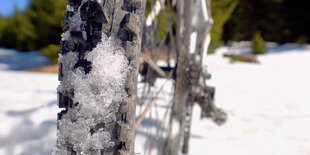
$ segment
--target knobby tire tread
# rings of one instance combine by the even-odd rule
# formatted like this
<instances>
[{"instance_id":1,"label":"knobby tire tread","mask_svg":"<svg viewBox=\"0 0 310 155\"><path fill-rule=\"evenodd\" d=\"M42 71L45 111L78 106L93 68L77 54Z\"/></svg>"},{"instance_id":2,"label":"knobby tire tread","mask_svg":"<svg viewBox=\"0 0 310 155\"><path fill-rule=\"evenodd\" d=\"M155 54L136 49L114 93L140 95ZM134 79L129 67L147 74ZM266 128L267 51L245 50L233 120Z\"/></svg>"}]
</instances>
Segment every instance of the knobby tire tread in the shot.
<instances>
[{"instance_id":1,"label":"knobby tire tread","mask_svg":"<svg viewBox=\"0 0 310 155\"><path fill-rule=\"evenodd\" d=\"M94 30L92 32L100 33L105 33L108 37L112 37L115 41L115 45L123 47L125 50L125 55L129 61L130 71L125 83L125 88L128 95L126 103L122 103L116 115L117 120L118 121L103 125L98 124L98 126L103 128L107 131L111 131L112 135L112 140L115 145L105 150L101 150L101 154L108 155L130 155L134 154L134 131L133 127L135 120L135 107L137 100L136 94L137 92L137 82L141 45L141 40L146 0L102 0L101 7L102 10L99 9L99 13L103 13L105 18L97 19L96 23L100 23L99 26L92 25ZM77 48L72 49L67 45L72 43L73 38L61 42L61 54L64 55L69 51L78 52L80 56L75 66L83 67L86 72L91 70L90 63L84 60L83 55L88 51L90 51L95 48L100 39L93 37L90 41L91 45L86 48L81 49ZM58 101L58 106L66 109L58 114L58 120L62 119L62 115L66 113L68 109L75 105L72 100L74 95L74 90L69 90L71 91L65 94L58 93L59 100ZM68 23L66 23L67 19L74 14L77 14L80 8L87 2L97 2L92 0L67 0L67 4L74 8L74 11L66 11L65 16L63 30L68 31ZM59 81L63 80L62 78L66 72L62 70L64 64L59 63ZM72 155L77 153L72 148L68 147L68 149ZM68 141L68 146L70 146L70 142ZM92 152L87 153L92 155ZM82 12L80 12L82 17Z\"/></svg>"}]
</instances>

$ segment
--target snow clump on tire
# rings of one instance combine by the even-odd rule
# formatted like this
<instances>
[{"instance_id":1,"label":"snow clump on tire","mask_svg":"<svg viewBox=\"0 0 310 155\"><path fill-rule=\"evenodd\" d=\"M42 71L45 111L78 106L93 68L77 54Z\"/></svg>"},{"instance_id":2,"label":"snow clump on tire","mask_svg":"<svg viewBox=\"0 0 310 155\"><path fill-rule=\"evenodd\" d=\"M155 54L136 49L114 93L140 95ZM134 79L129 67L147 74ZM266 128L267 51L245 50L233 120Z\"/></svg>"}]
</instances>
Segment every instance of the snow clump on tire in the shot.
<instances>
[{"instance_id":1,"label":"snow clump on tire","mask_svg":"<svg viewBox=\"0 0 310 155\"><path fill-rule=\"evenodd\" d=\"M78 59L78 54L73 52L69 52L64 55L59 55L59 62L68 67L62 69L69 74L64 75L63 79L58 88L58 92L65 94L69 91L73 89L73 104L72 108L67 108L67 111L61 117L58 122L57 144L53 154L66 154L68 146L69 147L79 154L92 151L99 153L101 149L106 149L114 145L111 139L111 134L103 128L106 123L116 121L116 113L121 103L123 103L127 96L124 85L129 70L128 61L125 55L125 51L123 48L115 46L113 39L109 38L103 33L102 35L102 39L93 50L86 53L85 57L91 64L91 70L87 75L82 67L73 68ZM72 144L66 144L69 140ZM102 127L98 127L98 123Z\"/></svg>"}]
</instances>

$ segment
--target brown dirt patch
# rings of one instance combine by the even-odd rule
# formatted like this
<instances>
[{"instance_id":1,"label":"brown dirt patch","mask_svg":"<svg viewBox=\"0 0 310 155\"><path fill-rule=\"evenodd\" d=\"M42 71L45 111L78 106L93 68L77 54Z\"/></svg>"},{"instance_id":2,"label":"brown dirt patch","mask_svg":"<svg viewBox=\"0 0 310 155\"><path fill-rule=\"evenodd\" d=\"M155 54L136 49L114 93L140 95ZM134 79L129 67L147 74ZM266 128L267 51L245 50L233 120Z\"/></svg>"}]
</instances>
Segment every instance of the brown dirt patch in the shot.
<instances>
[{"instance_id":1,"label":"brown dirt patch","mask_svg":"<svg viewBox=\"0 0 310 155\"><path fill-rule=\"evenodd\" d=\"M36 68L25 69L27 70L25 71L34 72L44 72L53 73L57 73L58 71L58 64L53 64L55 65L49 65Z\"/></svg>"}]
</instances>

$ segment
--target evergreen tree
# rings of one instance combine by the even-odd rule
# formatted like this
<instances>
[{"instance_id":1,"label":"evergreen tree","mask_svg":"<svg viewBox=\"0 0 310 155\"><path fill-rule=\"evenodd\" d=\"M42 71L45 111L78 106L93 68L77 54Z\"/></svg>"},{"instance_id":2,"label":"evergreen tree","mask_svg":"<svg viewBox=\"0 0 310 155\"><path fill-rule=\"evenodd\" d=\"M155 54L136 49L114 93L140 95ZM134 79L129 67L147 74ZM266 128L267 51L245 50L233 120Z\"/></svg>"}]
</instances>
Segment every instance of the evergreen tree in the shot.
<instances>
[{"instance_id":1,"label":"evergreen tree","mask_svg":"<svg viewBox=\"0 0 310 155\"><path fill-rule=\"evenodd\" d=\"M0 28L1 28L0 42L0 46L4 46L10 48L15 48L21 50L31 50L35 49L35 44L34 42L37 36L35 32L35 28L28 17L24 14L17 12L12 16L6 19L3 19L4 23Z\"/></svg>"},{"instance_id":2,"label":"evergreen tree","mask_svg":"<svg viewBox=\"0 0 310 155\"><path fill-rule=\"evenodd\" d=\"M224 32L223 36L224 41L232 40L236 41L245 40L251 40L253 35L258 31L262 32L262 36L265 40L279 43L292 42L297 41L301 43L309 42L310 32L307 30L310 25L310 12L308 8L310 2L305 0L259 0L261 1L253 0L241 0L238 6L224 27Z\"/></svg>"},{"instance_id":3,"label":"evergreen tree","mask_svg":"<svg viewBox=\"0 0 310 155\"><path fill-rule=\"evenodd\" d=\"M25 51L34 50L38 50L51 44L59 44L60 40L60 36L62 31L62 23L66 5L66 1L62 0L32 0L29 5L26 11L22 12L16 11L13 15L7 18L0 18L0 45L9 48L15 48L19 50Z\"/></svg>"},{"instance_id":4,"label":"evergreen tree","mask_svg":"<svg viewBox=\"0 0 310 155\"><path fill-rule=\"evenodd\" d=\"M212 52L213 52L215 48L223 44L222 37L223 31L223 27L224 25L231 16L231 15L235 9L238 5L239 4L239 0L212 0L211 5L212 17L214 21L214 24L211 33L211 42L209 51Z\"/></svg>"}]
</instances>

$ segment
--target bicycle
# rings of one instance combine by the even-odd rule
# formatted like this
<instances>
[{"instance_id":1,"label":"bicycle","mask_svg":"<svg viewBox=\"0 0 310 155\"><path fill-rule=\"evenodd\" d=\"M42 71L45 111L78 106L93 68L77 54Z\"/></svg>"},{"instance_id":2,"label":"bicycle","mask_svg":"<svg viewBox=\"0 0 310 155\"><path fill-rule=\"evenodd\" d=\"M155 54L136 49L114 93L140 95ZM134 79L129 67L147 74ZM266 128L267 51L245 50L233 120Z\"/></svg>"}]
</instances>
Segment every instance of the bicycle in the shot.
<instances>
[{"instance_id":1,"label":"bicycle","mask_svg":"<svg viewBox=\"0 0 310 155\"><path fill-rule=\"evenodd\" d=\"M134 154L134 129L140 125L135 123L135 105L138 99L136 91L139 69L139 52L141 48L143 20L146 0L68 0L67 10L65 16L59 64L59 78L61 82L58 88L59 108L66 108L58 114L58 139L54 154ZM207 48L209 37L205 39L203 35L209 34L212 22L208 23L210 27L202 32L200 25L192 25L193 22L187 22L194 16L192 10L199 5L191 1L181 0L177 1L156 1L155 3L155 15L150 14L151 20L145 19L147 24L152 25L160 11L165 14L169 10L171 15L173 9L177 11L177 23L176 40L174 36L171 22L163 36L165 38L169 36L177 51L175 57L177 61L175 67L171 67L169 53L167 67L158 67L150 57L143 56L143 60L148 66L142 65L141 75L145 73L145 81L151 86L155 83L154 73L169 79L175 79L174 99L170 116L170 125L165 148L159 149L158 153L175 154L186 153L188 149L188 142L190 130L191 109L194 102L198 102L204 111L203 115L211 117L219 123L225 122L226 114L212 104L212 88L207 86L205 81L210 75L202 73L203 56ZM152 103L152 101L139 118L137 122L141 122ZM161 38L159 42L161 46L166 43L166 39ZM149 34L148 39L152 40L153 36ZM210 18L210 12L204 12ZM165 8L158 11L158 6ZM199 38L195 42L192 38ZM148 29L146 24L144 32ZM202 7L209 5L204 3ZM206 43L201 44L202 40ZM199 45L198 50L195 48Z\"/></svg>"}]
</instances>

